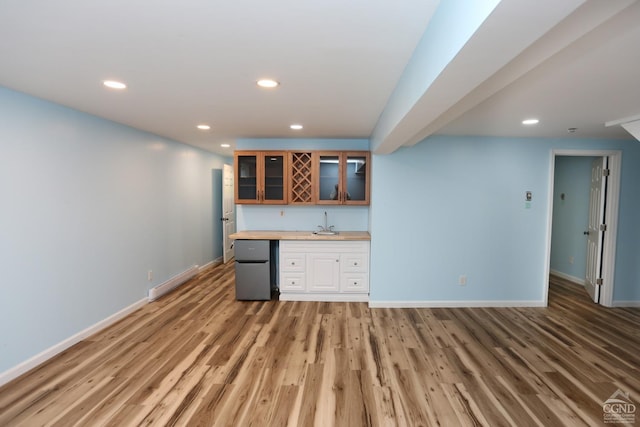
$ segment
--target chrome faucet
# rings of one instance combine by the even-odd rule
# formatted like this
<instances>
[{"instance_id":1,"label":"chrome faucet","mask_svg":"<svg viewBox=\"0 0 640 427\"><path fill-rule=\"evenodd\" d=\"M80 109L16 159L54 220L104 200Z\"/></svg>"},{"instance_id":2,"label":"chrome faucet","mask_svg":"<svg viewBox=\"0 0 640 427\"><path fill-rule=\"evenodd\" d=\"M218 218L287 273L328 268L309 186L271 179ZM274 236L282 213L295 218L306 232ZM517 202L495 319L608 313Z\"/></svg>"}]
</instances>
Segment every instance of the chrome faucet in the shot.
<instances>
[{"instance_id":1,"label":"chrome faucet","mask_svg":"<svg viewBox=\"0 0 640 427\"><path fill-rule=\"evenodd\" d=\"M328 218L326 210L324 213L324 226L320 225L318 225L319 231L324 232L332 232L334 227L333 225L329 226L327 225L328 223Z\"/></svg>"}]
</instances>

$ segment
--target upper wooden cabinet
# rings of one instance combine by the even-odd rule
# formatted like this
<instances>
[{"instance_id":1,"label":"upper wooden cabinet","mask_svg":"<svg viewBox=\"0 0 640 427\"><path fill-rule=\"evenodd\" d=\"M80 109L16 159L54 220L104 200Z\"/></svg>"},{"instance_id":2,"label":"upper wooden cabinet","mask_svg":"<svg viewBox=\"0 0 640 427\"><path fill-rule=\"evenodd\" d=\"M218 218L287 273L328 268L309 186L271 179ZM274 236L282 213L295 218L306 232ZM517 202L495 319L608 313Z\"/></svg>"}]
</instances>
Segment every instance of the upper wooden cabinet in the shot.
<instances>
[{"instance_id":1,"label":"upper wooden cabinet","mask_svg":"<svg viewBox=\"0 0 640 427\"><path fill-rule=\"evenodd\" d=\"M287 204L287 176L288 170L287 163L287 153L280 151L259 152L255 151L236 151L234 155L235 173L235 204Z\"/></svg>"},{"instance_id":2,"label":"upper wooden cabinet","mask_svg":"<svg viewBox=\"0 0 640 427\"><path fill-rule=\"evenodd\" d=\"M235 165L235 204L288 204L305 205L322 204L345 205L368 205L370 194L370 153L366 151L236 151L234 155Z\"/></svg>"},{"instance_id":3,"label":"upper wooden cabinet","mask_svg":"<svg viewBox=\"0 0 640 427\"><path fill-rule=\"evenodd\" d=\"M339 151L314 152L314 164L316 173L314 177L314 186L317 204L360 205L368 205L370 194L370 153L366 151L343 152Z\"/></svg>"}]
</instances>

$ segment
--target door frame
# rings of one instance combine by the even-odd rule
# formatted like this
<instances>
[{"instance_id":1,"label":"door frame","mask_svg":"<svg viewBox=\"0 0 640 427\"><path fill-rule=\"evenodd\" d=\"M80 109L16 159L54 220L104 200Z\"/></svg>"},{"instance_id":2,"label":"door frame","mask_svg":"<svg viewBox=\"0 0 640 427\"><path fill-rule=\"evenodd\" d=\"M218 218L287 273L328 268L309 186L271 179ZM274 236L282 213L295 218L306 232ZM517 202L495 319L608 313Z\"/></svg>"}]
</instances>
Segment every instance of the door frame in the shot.
<instances>
[{"instance_id":1,"label":"door frame","mask_svg":"<svg viewBox=\"0 0 640 427\"><path fill-rule=\"evenodd\" d=\"M552 149L550 157L550 172L547 221L546 269L544 293L544 303L548 306L551 243L553 214L554 185L555 173L555 161L557 156L584 157L601 157L608 156L610 174L608 178L606 199L606 218L607 230L604 236L602 266L603 283L600 292L600 304L609 307L613 307L614 280L615 270L616 248L620 192L622 151L618 150L588 150Z\"/></svg>"},{"instance_id":2,"label":"door frame","mask_svg":"<svg viewBox=\"0 0 640 427\"><path fill-rule=\"evenodd\" d=\"M235 188L236 186L234 165L223 164L222 177L222 219L221 217L223 231L222 236L223 245L222 249L223 255L223 262L225 264L233 258L232 245L229 247L230 241L229 236L229 221L231 221L232 227L232 234L236 231L235 204ZM226 186L225 179L225 173L229 174L234 188L231 190L231 194L226 194L225 191ZM225 207L228 201L233 209L233 218L225 220L226 216ZM227 251L228 246L230 251Z\"/></svg>"}]
</instances>

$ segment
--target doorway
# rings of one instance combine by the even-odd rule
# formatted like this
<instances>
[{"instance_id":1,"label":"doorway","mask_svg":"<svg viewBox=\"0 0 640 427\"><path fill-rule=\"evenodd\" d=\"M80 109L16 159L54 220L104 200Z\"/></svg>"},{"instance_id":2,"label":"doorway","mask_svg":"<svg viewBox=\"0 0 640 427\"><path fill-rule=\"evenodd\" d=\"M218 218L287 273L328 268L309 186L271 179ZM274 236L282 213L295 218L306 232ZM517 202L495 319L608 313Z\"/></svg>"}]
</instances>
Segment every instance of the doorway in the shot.
<instances>
[{"instance_id":1,"label":"doorway","mask_svg":"<svg viewBox=\"0 0 640 427\"><path fill-rule=\"evenodd\" d=\"M609 173L606 193L603 199L606 206L606 231L603 236L602 244L601 271L602 282L599 286L599 304L610 307L613 305L614 278L615 268L615 254L620 184L621 151L603 150L553 150L551 157L549 201L547 251L547 267L546 282L544 290L544 300L548 305L549 283L549 273L551 269L551 250L554 201L555 189L556 158L561 156L582 157L592 157L607 158Z\"/></svg>"}]
</instances>

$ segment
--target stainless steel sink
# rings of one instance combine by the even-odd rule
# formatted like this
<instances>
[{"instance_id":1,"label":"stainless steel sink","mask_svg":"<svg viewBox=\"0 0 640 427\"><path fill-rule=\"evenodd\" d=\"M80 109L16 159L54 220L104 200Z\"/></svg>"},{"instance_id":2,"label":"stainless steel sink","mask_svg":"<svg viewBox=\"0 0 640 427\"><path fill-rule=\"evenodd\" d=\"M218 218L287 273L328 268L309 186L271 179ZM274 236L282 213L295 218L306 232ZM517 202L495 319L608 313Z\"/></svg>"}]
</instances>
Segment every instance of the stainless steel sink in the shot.
<instances>
[{"instance_id":1,"label":"stainless steel sink","mask_svg":"<svg viewBox=\"0 0 640 427\"><path fill-rule=\"evenodd\" d=\"M334 226L328 226L327 216L327 212L325 210L324 215L324 226L320 225L318 226L319 230L313 232L313 234L320 235L337 235L338 233L339 232L333 230Z\"/></svg>"},{"instance_id":2,"label":"stainless steel sink","mask_svg":"<svg viewBox=\"0 0 640 427\"><path fill-rule=\"evenodd\" d=\"M313 234L318 235L337 235L338 233L337 231L329 230L325 230L321 231L314 231Z\"/></svg>"}]
</instances>

